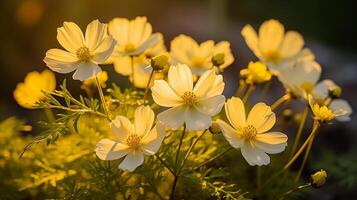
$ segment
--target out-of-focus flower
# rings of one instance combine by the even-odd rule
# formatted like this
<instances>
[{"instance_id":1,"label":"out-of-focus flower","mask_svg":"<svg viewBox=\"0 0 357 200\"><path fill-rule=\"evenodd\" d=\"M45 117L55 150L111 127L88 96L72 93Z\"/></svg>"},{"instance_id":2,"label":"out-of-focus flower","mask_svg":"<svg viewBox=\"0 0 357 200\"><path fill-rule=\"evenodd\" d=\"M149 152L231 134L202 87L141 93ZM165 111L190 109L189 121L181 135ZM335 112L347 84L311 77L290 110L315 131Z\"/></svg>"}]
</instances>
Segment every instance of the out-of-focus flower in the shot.
<instances>
[{"instance_id":1,"label":"out-of-focus flower","mask_svg":"<svg viewBox=\"0 0 357 200\"><path fill-rule=\"evenodd\" d=\"M48 70L44 70L44 71L40 73L36 71L28 73L23 83L18 83L14 92L14 97L18 104L26 108L33 108L33 107L38 101L47 99L43 92L53 92L55 89L56 85L56 81L54 73Z\"/></svg>"},{"instance_id":2,"label":"out-of-focus flower","mask_svg":"<svg viewBox=\"0 0 357 200\"><path fill-rule=\"evenodd\" d=\"M39 0L23 0L25 1L21 1L17 9L16 10L16 17L19 24L25 27L30 27L35 25L40 22L43 16L44 12L44 5L43 1Z\"/></svg>"},{"instance_id":3,"label":"out-of-focus flower","mask_svg":"<svg viewBox=\"0 0 357 200\"><path fill-rule=\"evenodd\" d=\"M317 172L312 175L311 176L311 183L313 187L318 187L316 188L323 186L326 182L327 176L327 172L325 170L321 169L321 170Z\"/></svg>"},{"instance_id":4,"label":"out-of-focus flower","mask_svg":"<svg viewBox=\"0 0 357 200\"><path fill-rule=\"evenodd\" d=\"M109 32L114 38L118 42L113 53L113 56L136 56L142 54L146 50L155 46L160 40L160 33L152 33L152 28L151 24L147 22L147 17L137 17L131 21L125 18L115 18L110 21L108 26Z\"/></svg>"},{"instance_id":5,"label":"out-of-focus flower","mask_svg":"<svg viewBox=\"0 0 357 200\"><path fill-rule=\"evenodd\" d=\"M272 19L266 21L259 27L259 36L251 25L246 25L242 30L242 34L248 46L258 58L268 66L272 73L276 75L283 69L288 66L292 64L298 60L315 60L313 53L307 48L303 48L304 44L304 41L302 37L298 32L292 31L288 31L285 33L284 27L279 21Z\"/></svg>"},{"instance_id":6,"label":"out-of-focus flower","mask_svg":"<svg viewBox=\"0 0 357 200\"><path fill-rule=\"evenodd\" d=\"M226 101L225 108L226 115L231 125L219 119L215 122L221 127L223 135L233 148L240 148L243 156L245 158L249 165L266 165L270 163L270 159L267 153L274 154L282 152L287 145L287 136L280 132L268 132L274 125L276 120L275 116L270 107L263 103L256 104L249 113L247 119L246 117L244 104L240 98L233 97Z\"/></svg>"},{"instance_id":7,"label":"out-of-focus flower","mask_svg":"<svg viewBox=\"0 0 357 200\"><path fill-rule=\"evenodd\" d=\"M110 55L111 55L116 43L112 36L107 34L107 25L99 22L99 20L94 20L87 26L85 36L85 38L80 28L74 22L64 22L63 27L57 28L57 40L67 51L56 49L51 49L47 51L44 61L51 70L61 73L68 73L75 71L73 75L73 79L82 81L96 76L102 69L97 65L104 63Z\"/></svg>"},{"instance_id":8,"label":"out-of-focus flower","mask_svg":"<svg viewBox=\"0 0 357 200\"><path fill-rule=\"evenodd\" d=\"M315 86L319 79L321 74L321 67L317 62L313 61L298 61L292 66L288 67L281 71L278 77L288 91L292 93L294 96L302 98L307 100L307 95L311 93L315 87Z\"/></svg>"},{"instance_id":9,"label":"out-of-focus flower","mask_svg":"<svg viewBox=\"0 0 357 200\"><path fill-rule=\"evenodd\" d=\"M319 111L318 106L321 108L328 109L334 116L334 117L328 120L327 118L327 122L334 118L339 121L345 122L351 120L350 116L353 112L352 108L351 107L347 101L343 99L338 99L340 96L342 92L340 87L335 84L332 80L324 80L317 84L315 88L312 91L309 99L311 106L316 108L315 117L320 118L317 116L322 115L317 111Z\"/></svg>"},{"instance_id":10,"label":"out-of-focus flower","mask_svg":"<svg viewBox=\"0 0 357 200\"><path fill-rule=\"evenodd\" d=\"M270 80L272 76L268 69L267 69L266 65L260 62L249 62L248 66L246 69L242 69L240 72L241 76L245 78L247 84L260 84L262 83Z\"/></svg>"},{"instance_id":11,"label":"out-of-focus flower","mask_svg":"<svg viewBox=\"0 0 357 200\"><path fill-rule=\"evenodd\" d=\"M145 50L141 55L135 56L127 56L113 55L108 59L107 63L113 63L116 72L124 76L129 76L129 80L138 88L145 88L149 79L152 69L147 67L150 65L150 58L160 55L166 52L166 48L164 44L164 40L161 33L157 33L158 37L158 41L152 47ZM155 73L152 81L158 79L162 78L162 73Z\"/></svg>"},{"instance_id":12,"label":"out-of-focus flower","mask_svg":"<svg viewBox=\"0 0 357 200\"><path fill-rule=\"evenodd\" d=\"M133 171L144 162L144 155L154 155L158 151L165 136L165 127L159 123L152 128L155 118L154 113L149 106L139 106L135 111L134 124L131 123L128 118L122 116L118 116L112 121L110 126L112 131L117 137L116 141L106 138L101 140L97 143L96 154L101 160L116 160L126 156L119 166L120 169L124 170Z\"/></svg>"},{"instance_id":13,"label":"out-of-focus flower","mask_svg":"<svg viewBox=\"0 0 357 200\"><path fill-rule=\"evenodd\" d=\"M104 88L106 87L106 82L108 79L108 75L106 71L101 71L97 76L99 83L103 89ZM96 87L96 78L90 78L92 79L88 79L84 81L83 80L82 86L85 87Z\"/></svg>"},{"instance_id":14,"label":"out-of-focus flower","mask_svg":"<svg viewBox=\"0 0 357 200\"><path fill-rule=\"evenodd\" d=\"M168 62L169 58L168 55L162 54L157 56L156 56L152 58L150 62L150 66L148 67L150 67L154 70L156 71L160 71L164 70L164 69L169 67L169 63Z\"/></svg>"},{"instance_id":15,"label":"out-of-focus flower","mask_svg":"<svg viewBox=\"0 0 357 200\"><path fill-rule=\"evenodd\" d=\"M193 88L192 72L188 66L180 63L179 65L170 67L168 74L168 83L164 80L156 80L152 88L151 88L154 101L159 105L165 107L169 107L169 109L160 113L158 117L159 120L170 128L177 130L185 123L188 130L200 130L209 128L211 124L211 117L219 113L224 105L225 98L222 94L224 88L224 84L222 76L216 74L214 70L209 70L204 73L197 82Z\"/></svg>"},{"instance_id":16,"label":"out-of-focus flower","mask_svg":"<svg viewBox=\"0 0 357 200\"><path fill-rule=\"evenodd\" d=\"M193 74L201 76L204 72L213 67L212 60L213 57L219 55L217 54L223 55L223 64L216 66L222 70L232 64L234 60L230 47L230 43L226 41L222 41L216 44L211 40L206 41L200 44L199 44L192 38L188 36L184 35L180 35L171 41L170 52L171 60L172 64L185 64L191 68ZM219 61L222 63L222 60Z\"/></svg>"}]
</instances>

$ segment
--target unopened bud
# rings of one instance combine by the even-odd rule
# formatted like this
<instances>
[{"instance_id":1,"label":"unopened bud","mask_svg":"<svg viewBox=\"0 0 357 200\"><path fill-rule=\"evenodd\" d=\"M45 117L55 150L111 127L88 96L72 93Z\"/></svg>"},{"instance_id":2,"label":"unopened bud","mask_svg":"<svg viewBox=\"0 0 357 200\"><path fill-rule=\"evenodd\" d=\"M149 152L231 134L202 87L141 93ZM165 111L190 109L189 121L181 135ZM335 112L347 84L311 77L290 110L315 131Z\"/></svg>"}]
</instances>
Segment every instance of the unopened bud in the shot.
<instances>
[{"instance_id":1,"label":"unopened bud","mask_svg":"<svg viewBox=\"0 0 357 200\"><path fill-rule=\"evenodd\" d=\"M159 71L163 70L167 65L168 67L168 56L166 55L160 55L158 56L157 56L151 59L151 66L155 71Z\"/></svg>"},{"instance_id":2,"label":"unopened bud","mask_svg":"<svg viewBox=\"0 0 357 200\"><path fill-rule=\"evenodd\" d=\"M311 176L311 182L312 186L318 188L324 185L326 181L327 175L326 170L325 172L322 168L321 170L317 172L312 175Z\"/></svg>"},{"instance_id":3,"label":"unopened bud","mask_svg":"<svg viewBox=\"0 0 357 200\"><path fill-rule=\"evenodd\" d=\"M224 64L225 60L225 56L224 53L219 53L215 55L214 55L211 60L213 65L215 66L219 66L223 64Z\"/></svg>"},{"instance_id":4,"label":"unopened bud","mask_svg":"<svg viewBox=\"0 0 357 200\"><path fill-rule=\"evenodd\" d=\"M209 131L213 134L220 134L221 133L221 129L219 125L216 123L212 123L211 127L210 125Z\"/></svg>"},{"instance_id":5,"label":"unopened bud","mask_svg":"<svg viewBox=\"0 0 357 200\"><path fill-rule=\"evenodd\" d=\"M329 96L332 98L338 98L340 97L342 93L342 89L339 87L337 86L329 90Z\"/></svg>"},{"instance_id":6,"label":"unopened bud","mask_svg":"<svg viewBox=\"0 0 357 200\"><path fill-rule=\"evenodd\" d=\"M294 115L293 111L290 109L284 109L282 115L283 113L283 119L287 121L289 121L293 119Z\"/></svg>"}]
</instances>

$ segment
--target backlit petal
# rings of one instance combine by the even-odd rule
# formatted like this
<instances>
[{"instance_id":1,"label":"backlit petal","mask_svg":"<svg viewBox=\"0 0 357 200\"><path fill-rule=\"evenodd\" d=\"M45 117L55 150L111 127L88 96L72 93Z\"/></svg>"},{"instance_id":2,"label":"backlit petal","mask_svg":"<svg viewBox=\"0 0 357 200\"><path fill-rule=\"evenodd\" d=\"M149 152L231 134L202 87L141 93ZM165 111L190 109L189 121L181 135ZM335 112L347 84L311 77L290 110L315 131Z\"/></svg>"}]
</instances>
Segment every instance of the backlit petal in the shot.
<instances>
[{"instance_id":1,"label":"backlit petal","mask_svg":"<svg viewBox=\"0 0 357 200\"><path fill-rule=\"evenodd\" d=\"M72 53L76 53L76 51L80 48L85 46L85 42L83 34L81 30L78 26L78 25L72 22L64 22L62 27L58 28L57 31L57 39L58 41L64 48Z\"/></svg>"},{"instance_id":2,"label":"backlit petal","mask_svg":"<svg viewBox=\"0 0 357 200\"><path fill-rule=\"evenodd\" d=\"M138 152L134 152L127 154L123 161L120 163L119 168L119 169L126 170L130 171L130 172L134 171L137 167L143 164L144 160L144 156L142 152L140 151L136 151Z\"/></svg>"},{"instance_id":3,"label":"backlit petal","mask_svg":"<svg viewBox=\"0 0 357 200\"><path fill-rule=\"evenodd\" d=\"M169 128L174 129L172 130L177 130L182 127L185 121L187 114L188 110L187 106L184 105L180 106L174 107L164 111L157 115L158 120L163 123L163 124Z\"/></svg>"},{"instance_id":4,"label":"backlit petal","mask_svg":"<svg viewBox=\"0 0 357 200\"><path fill-rule=\"evenodd\" d=\"M148 133L152 127L154 120L154 113L152 109L148 106L139 106L135 111L134 123L135 129L135 133L141 136L142 136Z\"/></svg>"},{"instance_id":5,"label":"backlit petal","mask_svg":"<svg viewBox=\"0 0 357 200\"><path fill-rule=\"evenodd\" d=\"M87 79L96 77L97 76L100 71L101 73L101 69L97 64L90 62L81 62L78 66L78 67L74 74L73 73L73 78L74 80L78 80L83 81Z\"/></svg>"},{"instance_id":6,"label":"backlit petal","mask_svg":"<svg viewBox=\"0 0 357 200\"><path fill-rule=\"evenodd\" d=\"M108 139L101 139L97 144L97 146L95 150L97 156L102 160L114 160L119 159L126 155L128 152L128 146L124 145L125 144L118 143L112 140Z\"/></svg>"},{"instance_id":7,"label":"backlit petal","mask_svg":"<svg viewBox=\"0 0 357 200\"><path fill-rule=\"evenodd\" d=\"M162 80L156 80L155 79L154 84L151 89L152 91L152 95L155 102L156 103L161 106L167 107L171 107L176 106L183 104L183 102L181 98L177 95L166 81Z\"/></svg>"},{"instance_id":8,"label":"backlit petal","mask_svg":"<svg viewBox=\"0 0 357 200\"><path fill-rule=\"evenodd\" d=\"M219 119L215 122L221 129L222 131L222 133L225 138L230 144L232 147L236 148L240 148L243 142L243 141L239 136L237 130L235 129L225 122Z\"/></svg>"},{"instance_id":9,"label":"backlit petal","mask_svg":"<svg viewBox=\"0 0 357 200\"><path fill-rule=\"evenodd\" d=\"M175 66L171 66L168 73L168 82L171 87L178 95L182 96L185 92L189 92L192 91L193 85L192 74L190 69L187 65L181 64L179 64Z\"/></svg>"},{"instance_id":10,"label":"backlit petal","mask_svg":"<svg viewBox=\"0 0 357 200\"><path fill-rule=\"evenodd\" d=\"M274 125L276 121L276 119L275 115L271 110L270 106L268 106L264 103L257 103L252 109L249 113L248 116L247 121L247 125L252 125L257 129L258 133L263 133L271 129Z\"/></svg>"},{"instance_id":11,"label":"backlit petal","mask_svg":"<svg viewBox=\"0 0 357 200\"><path fill-rule=\"evenodd\" d=\"M248 163L248 164L252 166L256 165L260 166L264 165L268 165L270 163L270 159L268 155L262 150L258 148L251 146L253 145L249 142L244 142L241 147L241 152L243 156Z\"/></svg>"}]
</instances>

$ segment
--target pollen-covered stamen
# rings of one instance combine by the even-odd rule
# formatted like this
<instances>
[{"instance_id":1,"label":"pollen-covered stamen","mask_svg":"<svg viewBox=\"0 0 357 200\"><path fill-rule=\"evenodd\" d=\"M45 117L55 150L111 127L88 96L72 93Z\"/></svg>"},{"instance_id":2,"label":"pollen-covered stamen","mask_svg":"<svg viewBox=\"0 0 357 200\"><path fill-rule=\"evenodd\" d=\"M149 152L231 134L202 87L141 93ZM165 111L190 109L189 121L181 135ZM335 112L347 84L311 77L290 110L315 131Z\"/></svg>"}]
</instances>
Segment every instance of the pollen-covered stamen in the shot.
<instances>
[{"instance_id":1,"label":"pollen-covered stamen","mask_svg":"<svg viewBox=\"0 0 357 200\"><path fill-rule=\"evenodd\" d=\"M141 137L136 134L132 134L128 135L126 139L126 143L129 147L130 149L134 150L138 150L140 148L141 144Z\"/></svg>"},{"instance_id":2,"label":"pollen-covered stamen","mask_svg":"<svg viewBox=\"0 0 357 200\"><path fill-rule=\"evenodd\" d=\"M249 140L253 139L258 133L256 128L254 127L255 126L249 125L247 126L243 128L242 127L242 131L241 133L244 139Z\"/></svg>"},{"instance_id":3,"label":"pollen-covered stamen","mask_svg":"<svg viewBox=\"0 0 357 200\"><path fill-rule=\"evenodd\" d=\"M190 91L186 91L182 96L182 98L187 105L192 105L196 102L197 98L195 94L194 93Z\"/></svg>"},{"instance_id":4,"label":"pollen-covered stamen","mask_svg":"<svg viewBox=\"0 0 357 200\"><path fill-rule=\"evenodd\" d=\"M76 52L76 54L77 58L81 60L82 61L89 61L92 57L90 53L89 48L85 47L83 47L79 48Z\"/></svg>"},{"instance_id":5,"label":"pollen-covered stamen","mask_svg":"<svg viewBox=\"0 0 357 200\"><path fill-rule=\"evenodd\" d=\"M130 43L129 43L127 44L126 44L124 48L125 48L125 52L130 52L128 53L133 52L136 50L136 46L134 44Z\"/></svg>"}]
</instances>

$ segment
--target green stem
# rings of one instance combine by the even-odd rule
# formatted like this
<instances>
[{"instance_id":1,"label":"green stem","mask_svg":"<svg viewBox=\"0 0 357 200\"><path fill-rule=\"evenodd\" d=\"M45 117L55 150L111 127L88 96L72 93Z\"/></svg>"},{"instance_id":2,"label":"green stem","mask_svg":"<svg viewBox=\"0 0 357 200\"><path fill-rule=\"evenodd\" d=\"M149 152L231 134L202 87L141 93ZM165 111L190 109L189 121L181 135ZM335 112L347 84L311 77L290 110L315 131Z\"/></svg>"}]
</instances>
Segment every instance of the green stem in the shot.
<instances>
[{"instance_id":1,"label":"green stem","mask_svg":"<svg viewBox=\"0 0 357 200\"><path fill-rule=\"evenodd\" d=\"M240 83L237 91L236 94L237 97L241 97L246 88L246 84L245 81L241 80L240 79Z\"/></svg>"},{"instance_id":2,"label":"green stem","mask_svg":"<svg viewBox=\"0 0 357 200\"><path fill-rule=\"evenodd\" d=\"M151 71L150 76L147 84L146 87L144 95L144 105L145 103L147 98L147 94L149 89L150 84L154 74L154 69L152 69L152 73Z\"/></svg>"},{"instance_id":3,"label":"green stem","mask_svg":"<svg viewBox=\"0 0 357 200\"><path fill-rule=\"evenodd\" d=\"M311 187L311 183L308 183L304 185L301 185L292 189L291 189L282 195L279 199L279 200L283 200L284 199L289 195L294 192L308 187Z\"/></svg>"},{"instance_id":4,"label":"green stem","mask_svg":"<svg viewBox=\"0 0 357 200\"><path fill-rule=\"evenodd\" d=\"M52 109L48 108L45 108L44 110L47 118L50 123L53 123L55 121L55 117L53 112Z\"/></svg>"},{"instance_id":5,"label":"green stem","mask_svg":"<svg viewBox=\"0 0 357 200\"><path fill-rule=\"evenodd\" d=\"M296 136L291 152L290 159L293 156L299 143L301 137L306 121L308 113L308 107L305 107L304 111L303 112L301 120L299 126Z\"/></svg>"},{"instance_id":6,"label":"green stem","mask_svg":"<svg viewBox=\"0 0 357 200\"><path fill-rule=\"evenodd\" d=\"M106 116L110 119L109 114L108 112L106 103L102 88L98 79L98 77L96 77L96 82L98 90L102 103L103 108Z\"/></svg>"},{"instance_id":7,"label":"green stem","mask_svg":"<svg viewBox=\"0 0 357 200\"><path fill-rule=\"evenodd\" d=\"M303 160L303 161L300 167L297 175L295 179L295 181L296 183L299 179L302 173L308 159L311 149L315 136L315 134L311 139L309 143L305 152L305 154Z\"/></svg>"},{"instance_id":8,"label":"green stem","mask_svg":"<svg viewBox=\"0 0 357 200\"><path fill-rule=\"evenodd\" d=\"M261 180L262 170L261 166L257 166L257 185L258 191L260 189L261 185Z\"/></svg>"},{"instance_id":9,"label":"green stem","mask_svg":"<svg viewBox=\"0 0 357 200\"><path fill-rule=\"evenodd\" d=\"M251 94L255 89L255 86L252 84L251 84L248 89L246 93L243 98L243 102L246 103L248 100Z\"/></svg>"},{"instance_id":10,"label":"green stem","mask_svg":"<svg viewBox=\"0 0 357 200\"><path fill-rule=\"evenodd\" d=\"M290 94L286 94L284 95L276 101L271 105L271 110L274 110L284 102L290 99L291 97L291 95Z\"/></svg>"},{"instance_id":11,"label":"green stem","mask_svg":"<svg viewBox=\"0 0 357 200\"><path fill-rule=\"evenodd\" d=\"M266 97L270 88L272 81L267 82L264 86L264 87L260 97L260 100L263 101Z\"/></svg>"},{"instance_id":12,"label":"green stem","mask_svg":"<svg viewBox=\"0 0 357 200\"><path fill-rule=\"evenodd\" d=\"M155 153L156 158L171 172L171 174L175 176L175 172L167 165L168 164L161 159L163 158L161 158L156 154Z\"/></svg>"},{"instance_id":13,"label":"green stem","mask_svg":"<svg viewBox=\"0 0 357 200\"><path fill-rule=\"evenodd\" d=\"M194 147L197 143L203 136L207 131L207 129L203 131L198 137L191 145L188 150L185 156L182 164L178 171L179 174L180 172L184 166L190 154Z\"/></svg>"}]
</instances>

